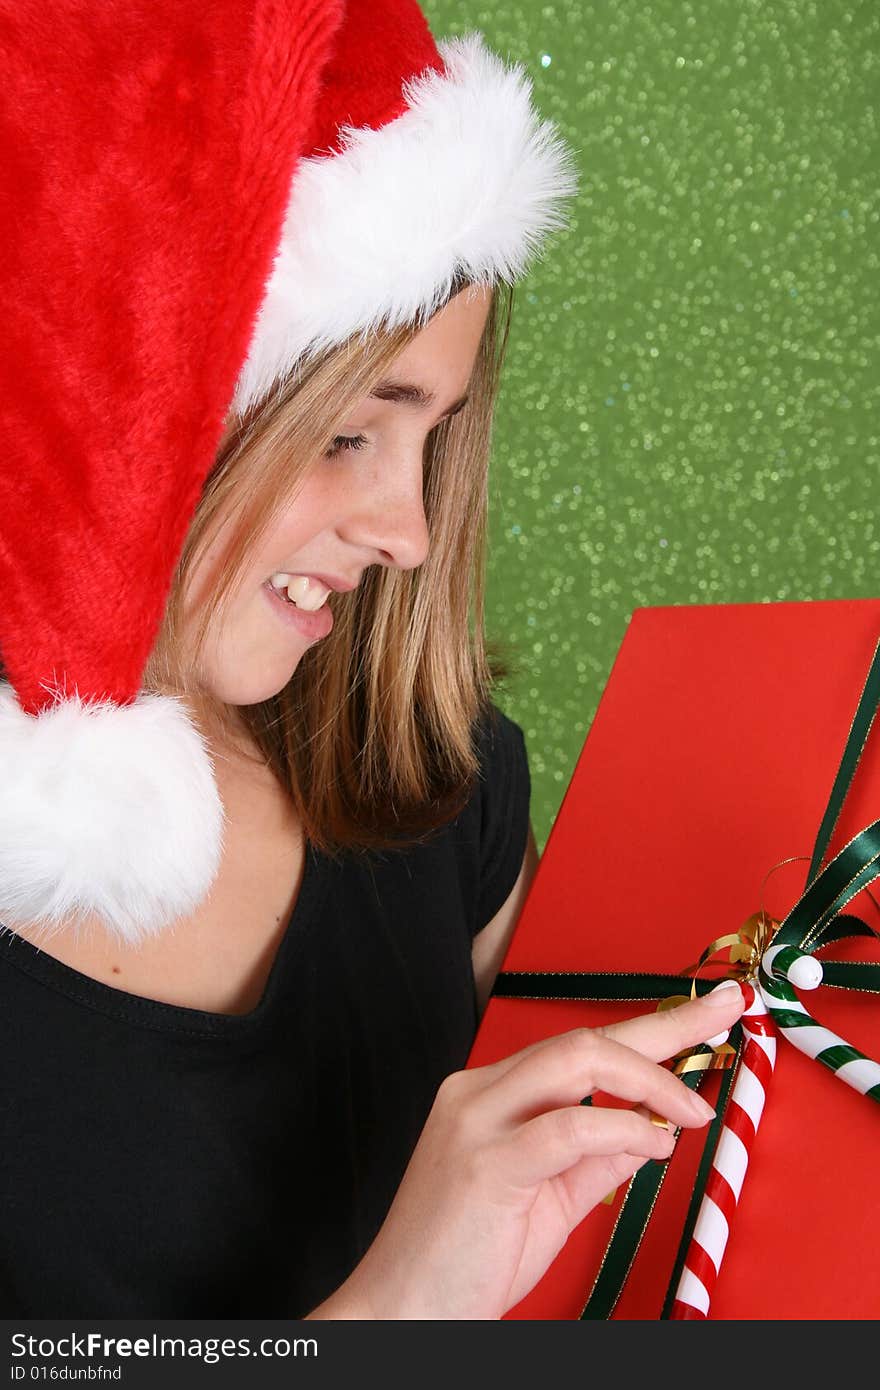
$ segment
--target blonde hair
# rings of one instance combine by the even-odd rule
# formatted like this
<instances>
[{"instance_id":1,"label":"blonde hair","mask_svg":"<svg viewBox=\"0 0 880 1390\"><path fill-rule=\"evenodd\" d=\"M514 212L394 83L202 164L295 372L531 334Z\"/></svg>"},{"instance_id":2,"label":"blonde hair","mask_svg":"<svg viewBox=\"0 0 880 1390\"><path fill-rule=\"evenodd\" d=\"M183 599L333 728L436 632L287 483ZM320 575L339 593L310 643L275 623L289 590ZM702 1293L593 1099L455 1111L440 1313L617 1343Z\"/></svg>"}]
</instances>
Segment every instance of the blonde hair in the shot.
<instances>
[{"instance_id":1,"label":"blonde hair","mask_svg":"<svg viewBox=\"0 0 880 1390\"><path fill-rule=\"evenodd\" d=\"M323 853L395 847L422 839L455 816L466 803L478 770L475 723L488 714L493 688L511 673L510 651L484 640L484 603L488 475L493 416L514 301L511 287L495 289L469 386L467 409L441 422L427 438L424 462L424 503L430 541L426 561L415 571L370 566L356 591L331 594L334 623L330 636L306 650L289 682L277 695L251 706L212 708L198 686L198 661L211 620L219 620L246 567L250 550L281 509L286 508L357 400L370 391L421 326L377 331L366 343L354 338L310 361L281 391L229 428L205 484L173 578L164 620L144 675L147 689L181 692L209 718L239 725L291 797L306 838ZM199 610L191 664L182 659L183 600L193 568L223 526L232 536L222 555L215 591ZM458 279L449 298L466 286Z\"/></svg>"}]
</instances>

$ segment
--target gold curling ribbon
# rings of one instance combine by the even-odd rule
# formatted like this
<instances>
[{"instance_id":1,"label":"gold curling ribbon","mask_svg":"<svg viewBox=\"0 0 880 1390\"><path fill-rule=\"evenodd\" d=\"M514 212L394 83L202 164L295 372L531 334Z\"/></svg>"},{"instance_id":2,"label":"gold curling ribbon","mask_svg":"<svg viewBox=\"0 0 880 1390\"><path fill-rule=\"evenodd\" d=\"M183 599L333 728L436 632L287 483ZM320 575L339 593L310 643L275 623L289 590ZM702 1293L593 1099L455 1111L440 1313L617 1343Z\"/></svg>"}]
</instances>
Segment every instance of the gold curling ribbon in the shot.
<instances>
[{"instance_id":1,"label":"gold curling ribbon","mask_svg":"<svg viewBox=\"0 0 880 1390\"><path fill-rule=\"evenodd\" d=\"M781 924L762 910L748 918L737 932L725 934L710 943L695 964L686 968L682 973L694 976L690 996L671 996L659 1002L658 1011L674 1008L697 997L696 984L699 973L717 954L726 953L725 960L713 962L727 966L720 979L733 979L743 983L752 981L756 977L763 954ZM714 1047L702 1043L679 1054L673 1060L672 1072L680 1076L688 1072L726 1069L732 1065L736 1050L727 1043Z\"/></svg>"},{"instance_id":2,"label":"gold curling ribbon","mask_svg":"<svg viewBox=\"0 0 880 1390\"><path fill-rule=\"evenodd\" d=\"M726 952L726 960L714 962L727 966L721 977L747 982L755 978L763 954L779 927L779 922L762 910L749 917L737 932L723 935L711 942L694 965L680 973L694 975L690 995L674 995L661 1000L656 1007L658 1012L675 1008L696 998L696 980L701 970L719 953ZM734 1062L735 1049L727 1042L717 1046L701 1043L682 1052L672 1059L672 1073L679 1076L692 1072L728 1069ZM671 1122L653 1112L650 1117L652 1123L668 1129ZM604 1204L612 1205L619 1189L615 1189L602 1200Z\"/></svg>"},{"instance_id":3,"label":"gold curling ribbon","mask_svg":"<svg viewBox=\"0 0 880 1390\"><path fill-rule=\"evenodd\" d=\"M779 922L762 910L750 916L736 932L723 935L712 942L704 951L695 965L688 967L681 973L694 975L690 998L696 998L696 980L699 973L712 957L722 952L727 951L726 965L730 966L720 978L732 978L744 983L756 978L762 956L779 927ZM667 1001L663 1001L660 1007L673 1007Z\"/></svg>"}]
</instances>

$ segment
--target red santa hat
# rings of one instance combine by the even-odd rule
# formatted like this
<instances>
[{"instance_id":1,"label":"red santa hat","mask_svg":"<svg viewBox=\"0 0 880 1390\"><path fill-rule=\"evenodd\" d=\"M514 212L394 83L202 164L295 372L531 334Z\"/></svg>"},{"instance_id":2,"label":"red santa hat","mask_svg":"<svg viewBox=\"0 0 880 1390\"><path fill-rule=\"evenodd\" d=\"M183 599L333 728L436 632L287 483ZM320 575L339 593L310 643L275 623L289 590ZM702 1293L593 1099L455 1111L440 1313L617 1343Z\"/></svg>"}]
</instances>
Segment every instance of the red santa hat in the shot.
<instances>
[{"instance_id":1,"label":"red santa hat","mask_svg":"<svg viewBox=\"0 0 880 1390\"><path fill-rule=\"evenodd\" d=\"M2 180L4 336L0 359L0 656L7 679L0 683L0 920L11 926L96 914L122 941L135 942L199 906L215 878L222 853L224 816L207 747L179 700L140 689L180 553L228 415L259 404L311 354L382 325L427 322L460 274L487 285L521 277L576 189L575 160L553 125L536 114L523 67L503 62L476 33L435 43L416 0L136 0L106 7L81 0L0 0L4 158Z\"/></svg>"}]
</instances>

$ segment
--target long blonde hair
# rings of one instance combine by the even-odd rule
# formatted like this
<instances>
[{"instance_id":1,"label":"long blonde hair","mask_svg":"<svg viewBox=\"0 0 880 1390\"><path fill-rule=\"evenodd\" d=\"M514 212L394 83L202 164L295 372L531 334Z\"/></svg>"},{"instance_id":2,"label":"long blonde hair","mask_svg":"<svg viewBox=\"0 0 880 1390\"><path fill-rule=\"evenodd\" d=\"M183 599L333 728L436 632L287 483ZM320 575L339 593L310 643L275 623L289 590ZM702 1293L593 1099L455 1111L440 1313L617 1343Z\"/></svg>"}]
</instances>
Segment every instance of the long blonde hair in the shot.
<instances>
[{"instance_id":1,"label":"long blonde hair","mask_svg":"<svg viewBox=\"0 0 880 1390\"><path fill-rule=\"evenodd\" d=\"M494 408L509 330L514 291L503 285L494 291L469 387L468 408L438 425L427 438L424 461L424 504L430 540L426 561L415 571L371 566L354 592L331 594L334 622L331 635L305 652L287 686L264 702L218 713L232 716L291 797L306 838L323 853L396 847L422 839L455 816L467 801L478 767L474 737L476 721L487 714L494 687L511 673L510 649L488 645L483 634L488 474ZM220 620L258 538L291 499L358 399L370 391L422 325L375 332L366 343L356 337L312 360L270 400L258 406L229 429L207 479L176 569L162 626L145 671L145 688L186 694L196 708L204 703L196 672L210 620ZM199 611L191 665L182 661L183 598L192 570L208 545L231 520L231 539L223 554L216 591ZM451 286L450 298L467 284L460 279Z\"/></svg>"}]
</instances>

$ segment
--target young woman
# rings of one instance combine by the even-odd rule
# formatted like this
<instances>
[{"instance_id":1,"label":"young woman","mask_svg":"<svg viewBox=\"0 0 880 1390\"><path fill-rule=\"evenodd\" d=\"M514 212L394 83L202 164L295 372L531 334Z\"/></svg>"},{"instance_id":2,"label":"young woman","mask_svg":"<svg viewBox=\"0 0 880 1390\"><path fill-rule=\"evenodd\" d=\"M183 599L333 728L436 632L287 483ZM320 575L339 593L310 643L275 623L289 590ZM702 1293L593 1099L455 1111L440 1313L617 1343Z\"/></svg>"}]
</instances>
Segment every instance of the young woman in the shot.
<instances>
[{"instance_id":1,"label":"young woman","mask_svg":"<svg viewBox=\"0 0 880 1390\"><path fill-rule=\"evenodd\" d=\"M388 268L396 323L380 276L364 313L340 314L289 361L302 278L281 306L281 348L263 324L178 546L136 707L90 714L63 705L26 724L7 687L0 720L35 741L68 728L53 770L60 797L87 791L71 748L86 730L95 750L104 830L45 811L51 845L35 836L0 864L0 889L12 906L0 944L4 1220L0 1237L0 1305L5 1316L498 1318L531 1288L588 1209L647 1160L669 1155L673 1136L650 1115L684 1127L705 1124L709 1110L658 1062L731 1026L743 1007L739 989L609 1029L568 1031L484 1069L462 1070L536 865L524 737L491 698L504 666L485 651L482 623L483 558L492 416L511 306L501 272L511 252L501 214L524 152L515 147L490 222L482 276L452 247L447 268L436 260L464 215L461 207L428 247L418 312L399 308L404 245ZM153 801L153 780L185 789L186 748L157 760L154 731L173 705L209 752L224 829L211 886L187 910L168 911L179 881L211 824L170 801ZM427 98L447 97L451 74L470 103L496 69L474 46L471 89L452 49ZM40 802L31 765L46 755L36 744L12 765L20 804ZM124 840L130 821L144 829L144 863L118 859L112 807ZM337 72L351 69L344 45L367 13L352 5L351 29L335 34ZM479 188L455 159L450 178L472 208ZM578 1104L597 1089L632 1103L625 1110ZM362 274L342 256L330 262L329 299L340 276ZM15 630L7 630L19 691L27 684ZM47 892L44 867L55 847L65 860ZM520 233L524 247L547 221L546 210ZM537 183L518 202L522 216L535 210ZM137 715L126 740L105 733Z\"/></svg>"}]
</instances>

